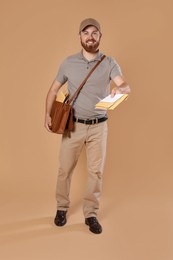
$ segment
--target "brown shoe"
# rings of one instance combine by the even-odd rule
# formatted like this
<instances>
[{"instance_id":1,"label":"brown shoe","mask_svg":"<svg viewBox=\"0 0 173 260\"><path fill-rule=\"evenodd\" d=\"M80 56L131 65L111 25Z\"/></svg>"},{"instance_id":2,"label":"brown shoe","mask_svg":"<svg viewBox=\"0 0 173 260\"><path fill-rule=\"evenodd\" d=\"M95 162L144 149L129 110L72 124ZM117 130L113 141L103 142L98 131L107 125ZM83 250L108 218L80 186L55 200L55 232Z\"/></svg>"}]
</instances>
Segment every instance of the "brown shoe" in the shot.
<instances>
[{"instance_id":1,"label":"brown shoe","mask_svg":"<svg viewBox=\"0 0 173 260\"><path fill-rule=\"evenodd\" d=\"M89 230L94 233L97 234L103 233L102 232L102 227L99 223L96 217L90 217L85 219L85 224L89 226Z\"/></svg>"},{"instance_id":2,"label":"brown shoe","mask_svg":"<svg viewBox=\"0 0 173 260\"><path fill-rule=\"evenodd\" d=\"M66 216L67 211L57 210L57 211L54 221L55 225L60 226L64 226L65 225L67 221Z\"/></svg>"}]
</instances>

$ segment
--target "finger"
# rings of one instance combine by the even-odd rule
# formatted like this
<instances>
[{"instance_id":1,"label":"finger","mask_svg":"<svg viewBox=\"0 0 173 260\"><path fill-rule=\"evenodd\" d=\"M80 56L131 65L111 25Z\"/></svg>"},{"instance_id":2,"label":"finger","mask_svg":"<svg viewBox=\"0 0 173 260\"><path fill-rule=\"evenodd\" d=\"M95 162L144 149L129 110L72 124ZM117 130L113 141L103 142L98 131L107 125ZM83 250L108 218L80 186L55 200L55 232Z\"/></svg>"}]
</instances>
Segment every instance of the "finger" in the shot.
<instances>
[{"instance_id":1,"label":"finger","mask_svg":"<svg viewBox=\"0 0 173 260\"><path fill-rule=\"evenodd\" d=\"M116 93L117 92L113 91L111 93L111 97L114 97Z\"/></svg>"},{"instance_id":2,"label":"finger","mask_svg":"<svg viewBox=\"0 0 173 260\"><path fill-rule=\"evenodd\" d=\"M47 131L52 132L49 126L50 125L45 124L45 129L46 127Z\"/></svg>"}]
</instances>

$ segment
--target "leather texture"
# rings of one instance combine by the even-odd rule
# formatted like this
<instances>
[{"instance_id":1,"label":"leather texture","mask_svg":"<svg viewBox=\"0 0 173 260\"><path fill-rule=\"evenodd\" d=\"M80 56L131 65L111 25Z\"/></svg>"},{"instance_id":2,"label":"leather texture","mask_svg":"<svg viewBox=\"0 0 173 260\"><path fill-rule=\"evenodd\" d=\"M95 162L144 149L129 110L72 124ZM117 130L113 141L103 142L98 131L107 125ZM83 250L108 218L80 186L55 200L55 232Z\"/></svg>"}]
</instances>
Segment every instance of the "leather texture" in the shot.
<instances>
[{"instance_id":1,"label":"leather texture","mask_svg":"<svg viewBox=\"0 0 173 260\"><path fill-rule=\"evenodd\" d=\"M87 124L91 125L103 122L107 120L109 118L105 117L92 119L83 120L85 119L75 118L76 117L73 118L74 122L83 123L81 124L85 124L89 125Z\"/></svg>"},{"instance_id":2,"label":"leather texture","mask_svg":"<svg viewBox=\"0 0 173 260\"><path fill-rule=\"evenodd\" d=\"M51 112L50 117L51 115L51 126L50 128L53 133L62 134L66 133L64 132L66 131L68 132L73 131L74 127L73 118L73 110L72 106L68 103L64 102L60 102L55 100L52 106Z\"/></svg>"},{"instance_id":3,"label":"leather texture","mask_svg":"<svg viewBox=\"0 0 173 260\"><path fill-rule=\"evenodd\" d=\"M64 226L65 225L67 221L66 216L67 211L57 210L56 215L54 221L55 225L60 226Z\"/></svg>"},{"instance_id":4,"label":"leather texture","mask_svg":"<svg viewBox=\"0 0 173 260\"><path fill-rule=\"evenodd\" d=\"M89 226L89 230L94 233L97 234L103 233L102 232L102 227L99 223L96 217L90 217L85 219L85 224Z\"/></svg>"}]
</instances>

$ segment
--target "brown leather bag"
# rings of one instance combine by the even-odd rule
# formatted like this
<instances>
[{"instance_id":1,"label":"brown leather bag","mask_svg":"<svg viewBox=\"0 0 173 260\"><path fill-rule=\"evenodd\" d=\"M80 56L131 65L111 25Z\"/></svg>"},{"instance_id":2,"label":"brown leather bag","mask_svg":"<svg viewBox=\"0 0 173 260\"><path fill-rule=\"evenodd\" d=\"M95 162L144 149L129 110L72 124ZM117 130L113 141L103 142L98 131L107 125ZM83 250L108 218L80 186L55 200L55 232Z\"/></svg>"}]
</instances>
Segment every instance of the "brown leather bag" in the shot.
<instances>
[{"instance_id":1,"label":"brown leather bag","mask_svg":"<svg viewBox=\"0 0 173 260\"><path fill-rule=\"evenodd\" d=\"M51 117L51 125L50 130L54 133L60 134L64 134L66 132L65 131L69 134L74 129L73 114L73 109L72 105L74 101L77 97L80 91L88 79L96 68L102 61L106 56L104 54L101 58L101 60L96 63L96 64L89 73L84 80L80 85L76 91L70 99L65 99L64 102L60 102L56 100L54 101L52 106L50 115Z\"/></svg>"},{"instance_id":2,"label":"brown leather bag","mask_svg":"<svg viewBox=\"0 0 173 260\"><path fill-rule=\"evenodd\" d=\"M66 129L69 133L69 131L73 131L74 126L73 121L73 110L72 106L68 103L64 102L60 102L55 100L52 106L51 112L50 117L51 115L51 126L50 128L52 132L59 134L63 134L65 131Z\"/></svg>"}]
</instances>

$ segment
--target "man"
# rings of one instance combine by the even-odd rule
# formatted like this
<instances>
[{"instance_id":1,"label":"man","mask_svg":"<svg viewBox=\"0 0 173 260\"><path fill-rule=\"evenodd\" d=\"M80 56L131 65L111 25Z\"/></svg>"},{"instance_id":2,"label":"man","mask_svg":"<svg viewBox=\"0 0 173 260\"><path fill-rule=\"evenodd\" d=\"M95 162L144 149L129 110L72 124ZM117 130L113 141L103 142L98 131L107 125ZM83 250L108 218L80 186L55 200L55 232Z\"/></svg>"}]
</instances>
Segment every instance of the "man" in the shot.
<instances>
[{"instance_id":1,"label":"man","mask_svg":"<svg viewBox=\"0 0 173 260\"><path fill-rule=\"evenodd\" d=\"M74 109L74 121L75 127L70 137L64 134L62 140L60 150L60 163L56 191L57 209L56 216L54 221L57 226L61 226L65 225L67 221L66 214L70 205L69 194L72 174L77 162L83 146L85 145L86 149L88 176L83 204L83 211L85 219L85 224L89 226L89 231L99 235L102 231L102 227L97 218L100 196L102 185L102 178L106 152L107 130L107 116L105 110L97 109L94 107L99 101L110 93L110 80L114 80L115 87L111 92L112 97L118 93L130 93L130 88L122 76L120 68L116 61L110 57L106 57L99 65L87 81L78 96L73 105ZM51 120L50 113L53 101L62 85L68 82L68 90L71 97L88 73L103 55L99 50L99 46L102 35L99 22L92 18L88 18L81 22L79 30L79 37L81 42L82 48L81 52L66 58L60 67L56 77L48 93L46 101L46 106L45 127L50 133Z\"/></svg>"}]
</instances>

